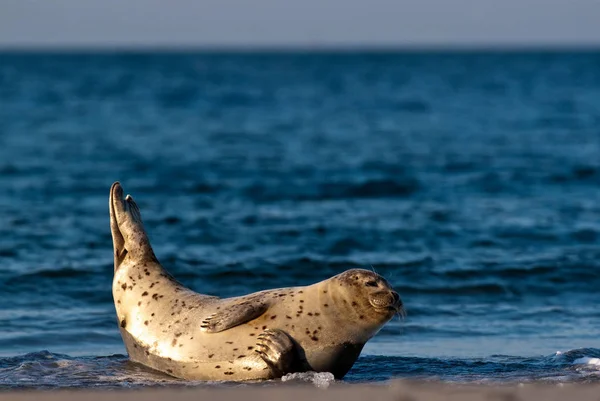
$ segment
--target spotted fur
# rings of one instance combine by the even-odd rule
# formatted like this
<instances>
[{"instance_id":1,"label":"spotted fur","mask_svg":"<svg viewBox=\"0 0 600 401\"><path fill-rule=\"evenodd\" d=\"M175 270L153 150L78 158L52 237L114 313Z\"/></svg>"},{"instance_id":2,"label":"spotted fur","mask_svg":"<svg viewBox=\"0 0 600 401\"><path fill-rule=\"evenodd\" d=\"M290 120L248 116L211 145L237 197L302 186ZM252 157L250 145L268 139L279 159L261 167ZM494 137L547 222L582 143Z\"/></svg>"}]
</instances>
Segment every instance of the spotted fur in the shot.
<instances>
[{"instance_id":1,"label":"spotted fur","mask_svg":"<svg viewBox=\"0 0 600 401\"><path fill-rule=\"evenodd\" d=\"M353 269L311 286L274 289L234 298L220 298L194 292L176 281L161 265L155 256L143 225L138 207L131 196L123 197L123 190L118 182L110 189L110 216L114 250L115 270L113 282L113 294L120 330L130 359L177 377L196 380L250 380L275 378L291 372L311 370L332 372L338 378L343 377L352 366L366 342L402 307L397 295L383 278L368 270Z\"/></svg>"}]
</instances>

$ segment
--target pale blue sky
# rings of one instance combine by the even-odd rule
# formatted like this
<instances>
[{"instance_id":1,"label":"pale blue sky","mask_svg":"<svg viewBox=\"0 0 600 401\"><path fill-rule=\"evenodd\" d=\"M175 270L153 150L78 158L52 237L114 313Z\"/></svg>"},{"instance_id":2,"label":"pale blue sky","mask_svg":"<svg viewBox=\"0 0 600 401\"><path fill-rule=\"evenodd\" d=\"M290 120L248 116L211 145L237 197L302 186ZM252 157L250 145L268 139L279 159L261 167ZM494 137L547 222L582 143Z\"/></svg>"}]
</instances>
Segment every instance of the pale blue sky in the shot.
<instances>
[{"instance_id":1,"label":"pale blue sky","mask_svg":"<svg viewBox=\"0 0 600 401\"><path fill-rule=\"evenodd\" d=\"M461 45L552 44L600 45L600 0L295 0L0 0L0 46L139 46L217 46L221 45L244 46L285 46L377 45L384 46L457 44Z\"/></svg>"}]
</instances>

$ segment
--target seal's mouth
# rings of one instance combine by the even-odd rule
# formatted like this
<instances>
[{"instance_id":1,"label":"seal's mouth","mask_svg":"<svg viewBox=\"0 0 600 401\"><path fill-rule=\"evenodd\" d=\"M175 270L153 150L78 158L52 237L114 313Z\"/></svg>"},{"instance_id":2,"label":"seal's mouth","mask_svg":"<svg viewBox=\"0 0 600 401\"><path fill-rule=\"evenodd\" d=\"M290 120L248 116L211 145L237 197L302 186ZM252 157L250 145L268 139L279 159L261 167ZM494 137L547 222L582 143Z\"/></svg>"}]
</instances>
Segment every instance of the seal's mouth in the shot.
<instances>
[{"instance_id":1,"label":"seal's mouth","mask_svg":"<svg viewBox=\"0 0 600 401\"><path fill-rule=\"evenodd\" d=\"M393 315L397 315L403 318L407 315L399 295L394 291L383 291L372 294L369 300L371 304L375 309L383 311L387 313L392 313Z\"/></svg>"}]
</instances>

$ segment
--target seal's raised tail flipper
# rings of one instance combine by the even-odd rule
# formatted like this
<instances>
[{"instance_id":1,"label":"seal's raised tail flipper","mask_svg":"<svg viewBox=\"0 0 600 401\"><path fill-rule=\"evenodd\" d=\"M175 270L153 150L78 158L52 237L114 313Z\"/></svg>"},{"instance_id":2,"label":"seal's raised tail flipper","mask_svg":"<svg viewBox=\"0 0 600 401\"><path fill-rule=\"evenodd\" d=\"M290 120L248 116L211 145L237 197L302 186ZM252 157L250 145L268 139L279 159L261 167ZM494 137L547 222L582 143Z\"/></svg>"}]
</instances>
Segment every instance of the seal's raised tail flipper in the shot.
<instances>
[{"instance_id":1,"label":"seal's raised tail flipper","mask_svg":"<svg viewBox=\"0 0 600 401\"><path fill-rule=\"evenodd\" d=\"M150 245L149 240L143 225L139 208L131 196L123 197L124 192L119 182L115 182L112 186L110 192L109 206L110 212L110 224L113 241L114 251L114 267L116 271L123 262L127 256L132 257L138 260L142 258L149 257L155 260L156 259Z\"/></svg>"}]
</instances>

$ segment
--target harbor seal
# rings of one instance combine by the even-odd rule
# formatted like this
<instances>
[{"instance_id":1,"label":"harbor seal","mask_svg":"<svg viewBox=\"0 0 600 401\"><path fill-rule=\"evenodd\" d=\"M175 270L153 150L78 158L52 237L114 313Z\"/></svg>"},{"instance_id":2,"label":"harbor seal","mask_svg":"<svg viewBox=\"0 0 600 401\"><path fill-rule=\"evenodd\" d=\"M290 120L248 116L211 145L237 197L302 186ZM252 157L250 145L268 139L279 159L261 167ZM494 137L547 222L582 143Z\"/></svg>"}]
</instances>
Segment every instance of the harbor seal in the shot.
<instances>
[{"instance_id":1,"label":"harbor seal","mask_svg":"<svg viewBox=\"0 0 600 401\"><path fill-rule=\"evenodd\" d=\"M117 181L111 187L109 200L110 224L114 248L114 276L112 289L121 335L131 360L176 377L192 380L253 380L278 378L288 373L305 371L332 372L337 379L343 377L353 365L365 344L395 315L405 313L400 298L384 278L369 270L353 269L312 285L267 290L243 296L222 299L215 296L199 294L183 286L164 269L154 254L137 205L131 196L124 197L122 186Z\"/></svg>"}]
</instances>

